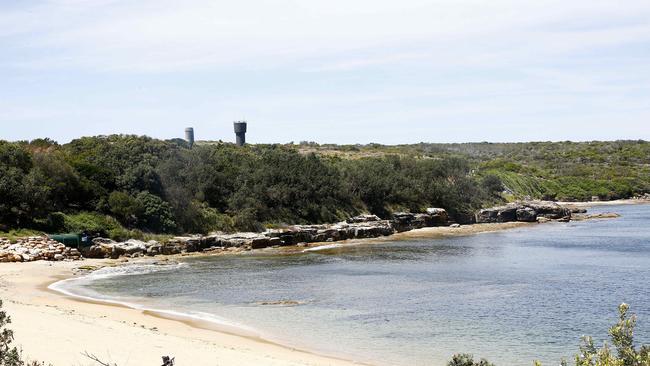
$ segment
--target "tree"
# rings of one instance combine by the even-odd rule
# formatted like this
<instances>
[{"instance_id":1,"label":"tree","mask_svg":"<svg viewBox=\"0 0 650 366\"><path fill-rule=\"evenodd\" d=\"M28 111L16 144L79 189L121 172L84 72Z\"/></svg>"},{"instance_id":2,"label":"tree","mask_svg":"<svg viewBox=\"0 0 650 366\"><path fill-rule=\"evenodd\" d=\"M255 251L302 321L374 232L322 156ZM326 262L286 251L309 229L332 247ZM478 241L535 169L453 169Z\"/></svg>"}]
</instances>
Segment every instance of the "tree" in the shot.
<instances>
[{"instance_id":1,"label":"tree","mask_svg":"<svg viewBox=\"0 0 650 366\"><path fill-rule=\"evenodd\" d=\"M27 212L29 208L27 201L28 196L25 191L24 184L25 178L32 168L32 159L27 151L17 144L0 141L0 226L15 227L22 227L27 226L29 219Z\"/></svg>"},{"instance_id":2,"label":"tree","mask_svg":"<svg viewBox=\"0 0 650 366\"><path fill-rule=\"evenodd\" d=\"M138 223L138 219L142 213L143 208L134 197L125 192L116 191L109 194L108 203L110 212L123 224L130 227L135 227Z\"/></svg>"},{"instance_id":3,"label":"tree","mask_svg":"<svg viewBox=\"0 0 650 366\"><path fill-rule=\"evenodd\" d=\"M141 192L136 196L135 201L142 210L139 217L139 226L144 229L153 232L172 233L176 231L177 227L170 205L159 197L147 192Z\"/></svg>"},{"instance_id":4,"label":"tree","mask_svg":"<svg viewBox=\"0 0 650 366\"><path fill-rule=\"evenodd\" d=\"M481 185L489 195L498 196L504 189L503 183L500 178L496 175L492 174L488 174L481 180Z\"/></svg>"}]
</instances>

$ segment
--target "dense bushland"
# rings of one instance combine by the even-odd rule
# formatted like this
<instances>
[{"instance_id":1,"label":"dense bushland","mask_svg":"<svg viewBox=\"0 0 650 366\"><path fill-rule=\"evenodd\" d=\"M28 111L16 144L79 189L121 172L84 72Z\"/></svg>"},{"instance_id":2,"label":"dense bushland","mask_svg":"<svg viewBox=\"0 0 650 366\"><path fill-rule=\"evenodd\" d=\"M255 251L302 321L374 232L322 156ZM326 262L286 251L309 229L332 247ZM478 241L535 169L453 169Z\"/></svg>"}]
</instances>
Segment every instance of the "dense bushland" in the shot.
<instances>
[{"instance_id":1,"label":"dense bushland","mask_svg":"<svg viewBox=\"0 0 650 366\"><path fill-rule=\"evenodd\" d=\"M260 230L267 226L287 224L333 222L361 212L370 212L386 218L395 210L418 211L431 206L446 208L453 218L463 221L478 207L524 197L569 200L589 200L593 195L605 199L622 198L650 191L650 144L640 141L578 143L472 144L426 144L395 146L370 145L342 146L303 143L299 145L251 145L240 148L227 143L203 143L189 149L183 140L162 141L146 137L114 135L81 138L64 145L45 139L13 143L0 141L0 231L23 228L47 231L93 232L117 238L140 237L145 233L203 233L211 231Z\"/></svg>"},{"instance_id":2,"label":"dense bushland","mask_svg":"<svg viewBox=\"0 0 650 366\"><path fill-rule=\"evenodd\" d=\"M333 222L366 211L386 217L394 210L419 211L431 206L446 208L453 215L460 217L488 202L499 202L500 181L495 175L488 179L472 176L469 161L458 157L421 158L413 156L389 154L352 159L301 152L292 145L254 145L242 147L222 143L198 145L189 150L182 140L162 141L145 137L116 135L105 137L85 137L61 146L47 139L13 143L0 141L0 229L27 228L48 231L92 232L117 238L137 236L139 232L171 233L246 230L261 230L266 225Z\"/></svg>"},{"instance_id":3,"label":"dense bushland","mask_svg":"<svg viewBox=\"0 0 650 366\"><path fill-rule=\"evenodd\" d=\"M459 156L467 159L477 175L497 175L503 182L505 187L514 198L530 197L563 200L591 200L593 196L606 200L629 197L641 193L650 192L650 143L645 141L569 142L556 142L502 143L417 144L413 145L385 146L376 144L339 146L335 145L319 145L312 143L301 143L301 150L352 158L356 156L377 156L386 153L424 157Z\"/></svg>"}]
</instances>

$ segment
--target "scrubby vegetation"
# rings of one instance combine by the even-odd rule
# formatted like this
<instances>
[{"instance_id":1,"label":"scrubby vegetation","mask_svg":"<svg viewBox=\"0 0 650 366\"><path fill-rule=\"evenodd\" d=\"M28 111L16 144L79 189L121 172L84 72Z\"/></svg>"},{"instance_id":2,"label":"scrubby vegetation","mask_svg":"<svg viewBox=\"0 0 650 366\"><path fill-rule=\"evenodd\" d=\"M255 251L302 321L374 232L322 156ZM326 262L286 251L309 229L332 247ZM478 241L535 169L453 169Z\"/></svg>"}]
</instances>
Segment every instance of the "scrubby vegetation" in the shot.
<instances>
[{"instance_id":1,"label":"scrubby vegetation","mask_svg":"<svg viewBox=\"0 0 650 366\"><path fill-rule=\"evenodd\" d=\"M463 222L477 208L511 199L528 197L570 200L585 200L595 196L605 199L620 198L650 191L650 144L640 141L581 143L477 144L445 144L337 146L306 143L299 145L251 145L240 148L226 143L201 143L190 150L182 140L163 141L146 137L115 135L80 138L62 146L46 138L27 142L0 142L0 232L23 228L49 232L90 232L115 238L143 237L151 233L177 234L186 232L201 233L212 231L246 231L284 224L333 222L361 212L370 212L386 218L395 210L419 211L427 207L447 208L453 218Z\"/></svg>"},{"instance_id":2,"label":"scrubby vegetation","mask_svg":"<svg viewBox=\"0 0 650 366\"><path fill-rule=\"evenodd\" d=\"M636 325L636 315L628 316L629 306L624 303L619 306L619 321L609 329L609 335L615 351L611 349L607 342L598 350L594 344L593 339L589 336L583 337L579 351L574 357L574 362L575 366L650 366L650 346L644 345L637 349L634 342L634 329ZM495 366L484 359L475 362L472 355L468 354L459 354L454 356L447 364L447 366ZM561 360L561 366L567 366L570 364L565 360ZM535 361L533 366L542 366L541 362Z\"/></svg>"},{"instance_id":3,"label":"scrubby vegetation","mask_svg":"<svg viewBox=\"0 0 650 366\"><path fill-rule=\"evenodd\" d=\"M375 156L386 153L425 157L459 156L468 160L476 174L484 176L492 174L500 178L512 197L521 198L525 197L564 200L590 200L594 196L604 200L626 198L639 193L650 191L650 143L645 141L615 141L571 142L560 142L500 143L418 144L413 145L385 146L376 144L339 146L333 145L320 145L305 142L301 144L302 151L311 151L332 156L345 156L349 158L363 156Z\"/></svg>"}]
</instances>

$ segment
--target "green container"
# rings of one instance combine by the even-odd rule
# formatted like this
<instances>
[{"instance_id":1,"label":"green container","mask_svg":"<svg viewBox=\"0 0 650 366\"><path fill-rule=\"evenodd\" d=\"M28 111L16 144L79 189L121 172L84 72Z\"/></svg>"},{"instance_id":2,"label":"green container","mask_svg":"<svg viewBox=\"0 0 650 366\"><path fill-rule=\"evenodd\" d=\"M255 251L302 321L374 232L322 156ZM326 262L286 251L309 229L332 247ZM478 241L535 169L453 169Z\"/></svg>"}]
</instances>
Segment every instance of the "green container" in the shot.
<instances>
[{"instance_id":1,"label":"green container","mask_svg":"<svg viewBox=\"0 0 650 366\"><path fill-rule=\"evenodd\" d=\"M57 241L61 243L62 243L68 247L79 248L81 245L81 236L76 234L54 234L52 235L48 235L49 239Z\"/></svg>"}]
</instances>

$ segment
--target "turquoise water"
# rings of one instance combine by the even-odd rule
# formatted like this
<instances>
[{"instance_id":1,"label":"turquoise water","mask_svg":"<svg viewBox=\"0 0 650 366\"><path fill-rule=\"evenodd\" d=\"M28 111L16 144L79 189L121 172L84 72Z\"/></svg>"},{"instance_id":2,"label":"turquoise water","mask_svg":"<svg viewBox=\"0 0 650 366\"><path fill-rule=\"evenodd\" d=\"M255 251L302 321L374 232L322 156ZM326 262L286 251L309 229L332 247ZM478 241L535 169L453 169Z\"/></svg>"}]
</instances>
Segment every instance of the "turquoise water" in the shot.
<instances>
[{"instance_id":1,"label":"turquoise water","mask_svg":"<svg viewBox=\"0 0 650 366\"><path fill-rule=\"evenodd\" d=\"M258 254L232 257L195 257L184 260L182 265L165 267L136 267L97 274L90 278L65 284L71 291L91 296L138 303L160 309L167 309L245 327L251 332L287 345L351 359L385 365L442 365L455 352L469 352L501 365L531 365L533 359L543 360L546 365L557 365L562 357L571 357L576 350L581 334L591 334L600 342L616 318L618 303L627 302L639 317L637 340L650 344L650 205L595 208L590 212L611 211L624 215L619 219L546 224L511 230L456 238L405 240L353 246L289 255ZM280 300L299 301L297 306L259 305Z\"/></svg>"}]
</instances>

